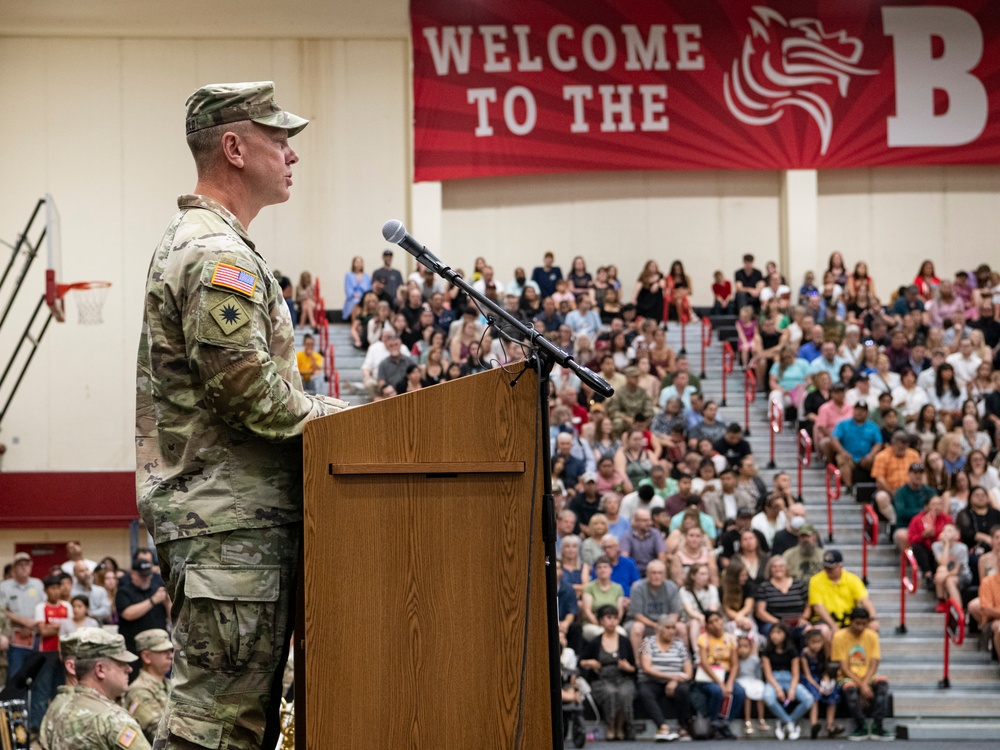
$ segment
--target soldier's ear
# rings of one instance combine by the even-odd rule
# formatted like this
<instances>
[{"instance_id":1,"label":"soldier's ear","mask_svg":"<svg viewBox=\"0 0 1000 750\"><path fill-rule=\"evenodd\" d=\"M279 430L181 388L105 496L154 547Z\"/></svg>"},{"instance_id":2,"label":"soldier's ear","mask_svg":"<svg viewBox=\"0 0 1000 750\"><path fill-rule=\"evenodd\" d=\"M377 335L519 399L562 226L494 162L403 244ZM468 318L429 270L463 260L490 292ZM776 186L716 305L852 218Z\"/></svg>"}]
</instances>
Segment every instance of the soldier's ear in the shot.
<instances>
[{"instance_id":1,"label":"soldier's ear","mask_svg":"<svg viewBox=\"0 0 1000 750\"><path fill-rule=\"evenodd\" d=\"M223 157L226 162L239 169L244 167L247 147L247 143L244 137L237 133L232 131L225 131L221 137L220 142Z\"/></svg>"}]
</instances>

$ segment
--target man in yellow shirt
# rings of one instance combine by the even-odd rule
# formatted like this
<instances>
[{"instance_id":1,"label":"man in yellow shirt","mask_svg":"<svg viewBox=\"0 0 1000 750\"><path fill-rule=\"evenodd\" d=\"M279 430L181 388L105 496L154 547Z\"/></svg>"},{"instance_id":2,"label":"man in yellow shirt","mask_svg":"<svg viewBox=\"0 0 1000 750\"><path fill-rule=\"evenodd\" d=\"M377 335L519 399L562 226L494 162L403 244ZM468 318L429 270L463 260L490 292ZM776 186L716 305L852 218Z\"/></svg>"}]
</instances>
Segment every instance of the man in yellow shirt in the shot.
<instances>
[{"instance_id":1,"label":"man in yellow shirt","mask_svg":"<svg viewBox=\"0 0 1000 750\"><path fill-rule=\"evenodd\" d=\"M882 726L887 710L888 680L876 673L880 662L879 635L869 628L870 618L868 610L863 607L856 607L850 614L850 624L836 633L832 640L831 663L839 663L838 678L847 707L855 724L855 730L848 738L855 741L865 739L890 740L894 737ZM870 726L866 723L865 710L870 711L872 721Z\"/></svg>"},{"instance_id":2,"label":"man in yellow shirt","mask_svg":"<svg viewBox=\"0 0 1000 750\"><path fill-rule=\"evenodd\" d=\"M305 335L303 339L303 350L296 353L298 369L303 381L303 389L308 393L317 393L323 370L323 358L321 354L315 351L315 338L310 335Z\"/></svg>"},{"instance_id":3,"label":"man in yellow shirt","mask_svg":"<svg viewBox=\"0 0 1000 750\"><path fill-rule=\"evenodd\" d=\"M870 619L869 628L878 633L878 621L874 606L869 598L867 590L859 577L852 573L843 569L843 557L839 550L830 549L825 552L823 558L823 570L810 577L808 602L812 610L812 618L819 630L823 633L826 643L830 643L834 634L847 624L850 613L858 607L862 607L869 613Z\"/></svg>"}]
</instances>

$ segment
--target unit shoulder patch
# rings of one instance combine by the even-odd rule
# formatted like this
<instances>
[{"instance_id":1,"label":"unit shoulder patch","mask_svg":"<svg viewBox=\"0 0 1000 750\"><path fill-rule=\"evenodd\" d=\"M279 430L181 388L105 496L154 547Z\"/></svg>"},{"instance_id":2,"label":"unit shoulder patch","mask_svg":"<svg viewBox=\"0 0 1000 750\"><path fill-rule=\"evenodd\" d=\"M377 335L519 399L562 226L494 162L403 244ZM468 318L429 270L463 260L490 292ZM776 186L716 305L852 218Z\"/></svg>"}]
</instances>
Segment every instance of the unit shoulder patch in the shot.
<instances>
[{"instance_id":1,"label":"unit shoulder patch","mask_svg":"<svg viewBox=\"0 0 1000 750\"><path fill-rule=\"evenodd\" d=\"M249 315L235 295L228 295L224 300L210 309L209 314L226 336L230 335L249 322Z\"/></svg>"}]
</instances>

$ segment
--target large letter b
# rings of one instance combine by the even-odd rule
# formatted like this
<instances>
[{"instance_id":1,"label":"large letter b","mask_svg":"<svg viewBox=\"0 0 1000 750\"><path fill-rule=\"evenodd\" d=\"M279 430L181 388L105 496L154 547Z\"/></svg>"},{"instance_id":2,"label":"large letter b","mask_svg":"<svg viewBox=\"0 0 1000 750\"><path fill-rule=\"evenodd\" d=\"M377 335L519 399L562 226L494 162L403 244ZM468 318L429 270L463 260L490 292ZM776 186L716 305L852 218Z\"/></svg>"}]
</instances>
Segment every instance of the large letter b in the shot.
<instances>
[{"instance_id":1,"label":"large letter b","mask_svg":"<svg viewBox=\"0 0 1000 750\"><path fill-rule=\"evenodd\" d=\"M984 130L988 117L988 95L983 83L970 72L980 61L983 51L982 32L975 18L964 10L947 7L884 7L882 11L884 33L893 38L896 94L896 117L888 117L888 146L893 147L920 146L958 146L974 141ZM948 110L937 116L934 111L934 90L943 90L948 96ZM932 54L932 40L936 36L943 42L943 53L935 58Z\"/></svg>"}]
</instances>

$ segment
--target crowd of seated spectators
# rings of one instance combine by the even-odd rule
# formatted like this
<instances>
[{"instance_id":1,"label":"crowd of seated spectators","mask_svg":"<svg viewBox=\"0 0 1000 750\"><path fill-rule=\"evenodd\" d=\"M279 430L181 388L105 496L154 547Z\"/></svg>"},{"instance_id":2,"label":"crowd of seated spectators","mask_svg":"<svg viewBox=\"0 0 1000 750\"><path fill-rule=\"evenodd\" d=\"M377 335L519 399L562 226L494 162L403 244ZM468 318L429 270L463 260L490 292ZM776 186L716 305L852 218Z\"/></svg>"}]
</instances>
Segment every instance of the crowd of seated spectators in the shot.
<instances>
[{"instance_id":1,"label":"crowd of seated spectators","mask_svg":"<svg viewBox=\"0 0 1000 750\"><path fill-rule=\"evenodd\" d=\"M937 597L937 612L948 612L950 599L968 606L974 627L981 625L995 647L1000 646L1000 579L995 561L1000 529L1000 277L984 263L973 272L959 271L951 279L938 277L932 261L922 263L912 283L896 290L883 306L864 262L848 273L840 256L834 253L819 289L807 278L794 307L787 285L781 303L767 301L762 278L748 294L742 315L760 328L740 334L740 342L752 339L747 366L768 374L771 398L780 399L791 419L810 434L815 450L838 469L848 494L865 487L894 544L915 556L926 589Z\"/></svg>"},{"instance_id":2,"label":"crowd of seated spectators","mask_svg":"<svg viewBox=\"0 0 1000 750\"><path fill-rule=\"evenodd\" d=\"M659 740L691 736L698 716L710 722L709 734L729 735L728 719L745 716L744 732L769 731L762 706L770 707L778 737L799 737L798 718L811 712L812 735L841 733L830 713L825 725L818 719L819 704L835 705L840 696L857 711L867 705L875 725L858 720L857 734L883 733L884 700L870 700L884 680L878 677L877 616L860 580L844 568L839 551L824 551L802 505L795 502L787 474L762 479L740 425L720 422L717 403L704 397L699 378L665 340L667 323L691 319L691 283L679 261L664 275L654 260L646 263L632 290L625 290L613 264L590 273L583 257L574 258L565 276L549 252L531 274L518 267L509 283L500 280L485 259L476 259L471 281L481 292L568 351L616 388L613 397L604 400L562 367L554 370L549 434L557 509L561 631L575 680L565 694L577 696L576 676L598 703L609 738L628 738L637 700L657 724ZM355 346L366 351L362 377L374 398L386 398L524 357L515 334L491 324L460 289L446 287L425 268L405 280L392 268L393 252L385 251L382 266L349 312ZM779 311L786 300L784 282L755 286L752 258L727 288L713 289L719 307L741 303L754 325L746 364L757 368L762 336L782 336L788 325L766 311ZM737 676L760 680L744 710L745 693ZM849 636L862 666L848 664L842 651ZM834 693L826 660L846 690ZM750 703L759 702L758 724L751 723ZM852 617L862 624L850 637ZM680 722L674 732L666 714ZM745 657L761 665L756 673Z\"/></svg>"},{"instance_id":3,"label":"crowd of seated spectators","mask_svg":"<svg viewBox=\"0 0 1000 750\"><path fill-rule=\"evenodd\" d=\"M554 369L549 437L558 517L557 544L563 588L560 628L568 649L579 658L580 682L593 688L611 737L628 737L635 697L657 723L661 740L691 733L695 716L706 716L719 736L729 733L727 719L744 715L746 733L762 729L751 722L752 704L769 706L779 737L798 737L797 719L810 711L812 734L842 732L831 718L819 722L818 709L837 703L821 668L810 681L803 658L827 657L859 736L883 735L886 683L877 673L879 620L860 578L844 568L839 550L825 550L783 473L763 479L740 425L723 423L688 362L666 343L667 324L691 319L691 283L679 261L666 274L650 259L629 291L612 264L590 273L583 257L575 257L565 276L550 252L530 274L517 267L510 282L501 281L483 257L476 260L471 280L479 290L568 351L616 388L605 400L563 368ZM749 254L730 282L717 273L712 289L715 312L737 314L741 362L810 434L818 451L841 469L846 488L875 483L873 501L900 545L915 546L929 584L944 599L979 581L979 568L998 571L993 529L1000 518L1000 482L993 461L1000 429L1000 375L994 374L1000 337L1000 279L986 266L942 281L926 262L912 284L894 291L884 306L863 261L850 272L835 252L818 286L808 273L793 305L791 288L773 262L759 272ZM422 268L403 281L387 249L368 289L349 312L355 345L367 352L362 375L373 396L380 399L472 373L525 356L513 333L491 325L467 296ZM969 608L999 633L1000 602L983 595ZM848 637L863 666L838 662ZM932 484L932 497L921 489L896 493L920 476ZM754 676L764 688L745 691L737 678ZM961 562L961 544L969 548L968 576ZM742 664L745 658L762 662L759 674ZM769 636L776 628L785 636L780 647ZM672 731L666 713L681 723ZM860 707L872 714L869 727Z\"/></svg>"}]
</instances>

